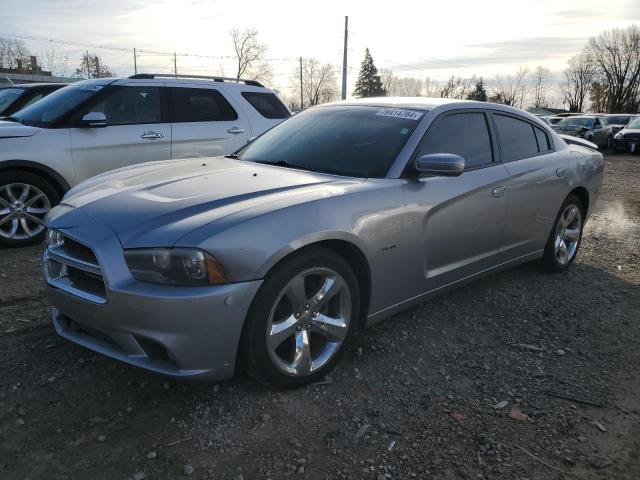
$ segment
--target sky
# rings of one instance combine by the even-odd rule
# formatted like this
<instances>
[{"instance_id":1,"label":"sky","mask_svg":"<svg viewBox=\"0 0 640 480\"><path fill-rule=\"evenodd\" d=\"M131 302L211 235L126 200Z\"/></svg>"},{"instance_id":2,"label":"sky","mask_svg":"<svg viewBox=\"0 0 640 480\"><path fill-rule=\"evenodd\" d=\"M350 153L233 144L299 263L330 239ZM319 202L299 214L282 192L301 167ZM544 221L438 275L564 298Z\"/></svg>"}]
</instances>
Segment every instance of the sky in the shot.
<instances>
[{"instance_id":1,"label":"sky","mask_svg":"<svg viewBox=\"0 0 640 480\"><path fill-rule=\"evenodd\" d=\"M186 53L177 57L178 72L194 74L234 75L230 34L231 29L256 28L262 41L268 46L267 56L274 72L272 87L288 93L298 57L312 58L341 67L345 15L349 15L348 82L351 91L366 47L370 49L378 69L390 68L399 76L431 77L443 81L451 75L493 77L497 74L511 74L521 66L533 68L541 64L559 76L569 58L580 51L588 38L608 29L621 28L640 22L640 0L515 0L453 1L405 0L398 2L327 0L319 1L193 0L0 0L0 35L14 35L24 39L30 49L36 53L52 45L59 54L68 55L70 67L75 67L85 49L97 53L118 76L133 74L133 50ZM144 53L138 57L138 71L169 72L173 70L173 56Z\"/></svg>"}]
</instances>

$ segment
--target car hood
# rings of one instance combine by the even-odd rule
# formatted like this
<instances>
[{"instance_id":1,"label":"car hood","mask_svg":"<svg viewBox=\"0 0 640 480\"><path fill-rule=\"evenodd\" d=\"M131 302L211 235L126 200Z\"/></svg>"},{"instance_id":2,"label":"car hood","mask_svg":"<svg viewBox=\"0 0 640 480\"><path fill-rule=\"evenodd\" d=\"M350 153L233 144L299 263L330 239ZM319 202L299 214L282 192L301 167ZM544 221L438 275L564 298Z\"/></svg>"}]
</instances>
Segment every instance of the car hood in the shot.
<instances>
[{"instance_id":1,"label":"car hood","mask_svg":"<svg viewBox=\"0 0 640 480\"><path fill-rule=\"evenodd\" d=\"M38 132L39 128L25 125L16 122L8 121L0 121L0 138L5 138L28 137L32 136Z\"/></svg>"},{"instance_id":2,"label":"car hood","mask_svg":"<svg viewBox=\"0 0 640 480\"><path fill-rule=\"evenodd\" d=\"M624 129L619 132L622 136L624 138L639 138L640 136L640 129Z\"/></svg>"},{"instance_id":3,"label":"car hood","mask_svg":"<svg viewBox=\"0 0 640 480\"><path fill-rule=\"evenodd\" d=\"M349 183L361 183L363 179L351 179L218 157L154 162L121 169L95 177L77 186L66 195L62 203L82 210L104 224L116 234L125 248L160 246L172 246L183 236L200 227L224 217L268 202L295 197L316 190L320 196L330 185ZM64 215L56 218L54 208L51 227L64 228L74 225L65 225Z\"/></svg>"}]
</instances>

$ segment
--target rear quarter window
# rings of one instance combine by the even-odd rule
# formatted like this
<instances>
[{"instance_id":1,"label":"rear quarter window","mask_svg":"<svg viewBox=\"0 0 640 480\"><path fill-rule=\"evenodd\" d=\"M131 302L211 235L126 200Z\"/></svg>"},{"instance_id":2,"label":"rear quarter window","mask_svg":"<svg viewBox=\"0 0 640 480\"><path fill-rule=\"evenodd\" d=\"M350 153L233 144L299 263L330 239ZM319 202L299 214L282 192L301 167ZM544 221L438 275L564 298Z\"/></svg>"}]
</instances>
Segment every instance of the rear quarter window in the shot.
<instances>
[{"instance_id":1,"label":"rear quarter window","mask_svg":"<svg viewBox=\"0 0 640 480\"><path fill-rule=\"evenodd\" d=\"M170 88L173 107L173 116L172 121L176 123L197 122L230 121L235 121L238 117L237 113L221 93L213 89L191 88L179 88Z\"/></svg>"},{"instance_id":2,"label":"rear quarter window","mask_svg":"<svg viewBox=\"0 0 640 480\"><path fill-rule=\"evenodd\" d=\"M270 119L284 119L289 117L290 113L275 94L263 92L241 92L243 98L257 111L264 117Z\"/></svg>"}]
</instances>

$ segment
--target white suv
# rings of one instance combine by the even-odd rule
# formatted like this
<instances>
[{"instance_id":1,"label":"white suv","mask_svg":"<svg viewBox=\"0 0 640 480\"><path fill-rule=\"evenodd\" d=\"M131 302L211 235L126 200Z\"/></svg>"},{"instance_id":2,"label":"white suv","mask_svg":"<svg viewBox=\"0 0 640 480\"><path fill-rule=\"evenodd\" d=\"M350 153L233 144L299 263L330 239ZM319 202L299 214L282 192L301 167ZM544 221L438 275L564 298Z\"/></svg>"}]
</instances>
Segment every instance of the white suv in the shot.
<instances>
[{"instance_id":1,"label":"white suv","mask_svg":"<svg viewBox=\"0 0 640 480\"><path fill-rule=\"evenodd\" d=\"M142 162L230 154L292 114L273 91L254 81L216 77L175 77L166 75L142 74L124 79L98 79L79 82L64 88L0 121L0 245L17 246L39 242L44 234L43 218L50 208L59 202L66 191L80 181L106 171Z\"/></svg>"}]
</instances>

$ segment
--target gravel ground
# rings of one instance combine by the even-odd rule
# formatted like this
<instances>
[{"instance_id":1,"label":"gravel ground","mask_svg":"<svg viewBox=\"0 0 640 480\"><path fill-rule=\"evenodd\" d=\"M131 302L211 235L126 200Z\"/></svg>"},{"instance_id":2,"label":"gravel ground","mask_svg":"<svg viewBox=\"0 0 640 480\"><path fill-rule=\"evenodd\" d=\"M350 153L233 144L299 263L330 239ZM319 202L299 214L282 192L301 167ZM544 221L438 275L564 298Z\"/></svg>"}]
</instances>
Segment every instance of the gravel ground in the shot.
<instances>
[{"instance_id":1,"label":"gravel ground","mask_svg":"<svg viewBox=\"0 0 640 480\"><path fill-rule=\"evenodd\" d=\"M40 249L0 250L0 479L146 479L199 478L224 479L395 479L640 479L640 248L640 157L612 156L607 158L604 193L587 227L576 264L567 273L550 275L533 263L495 275L420 305L369 330L324 383L289 392L272 392L243 376L217 385L184 385L119 363L59 339L52 328L42 290Z\"/></svg>"}]
</instances>

